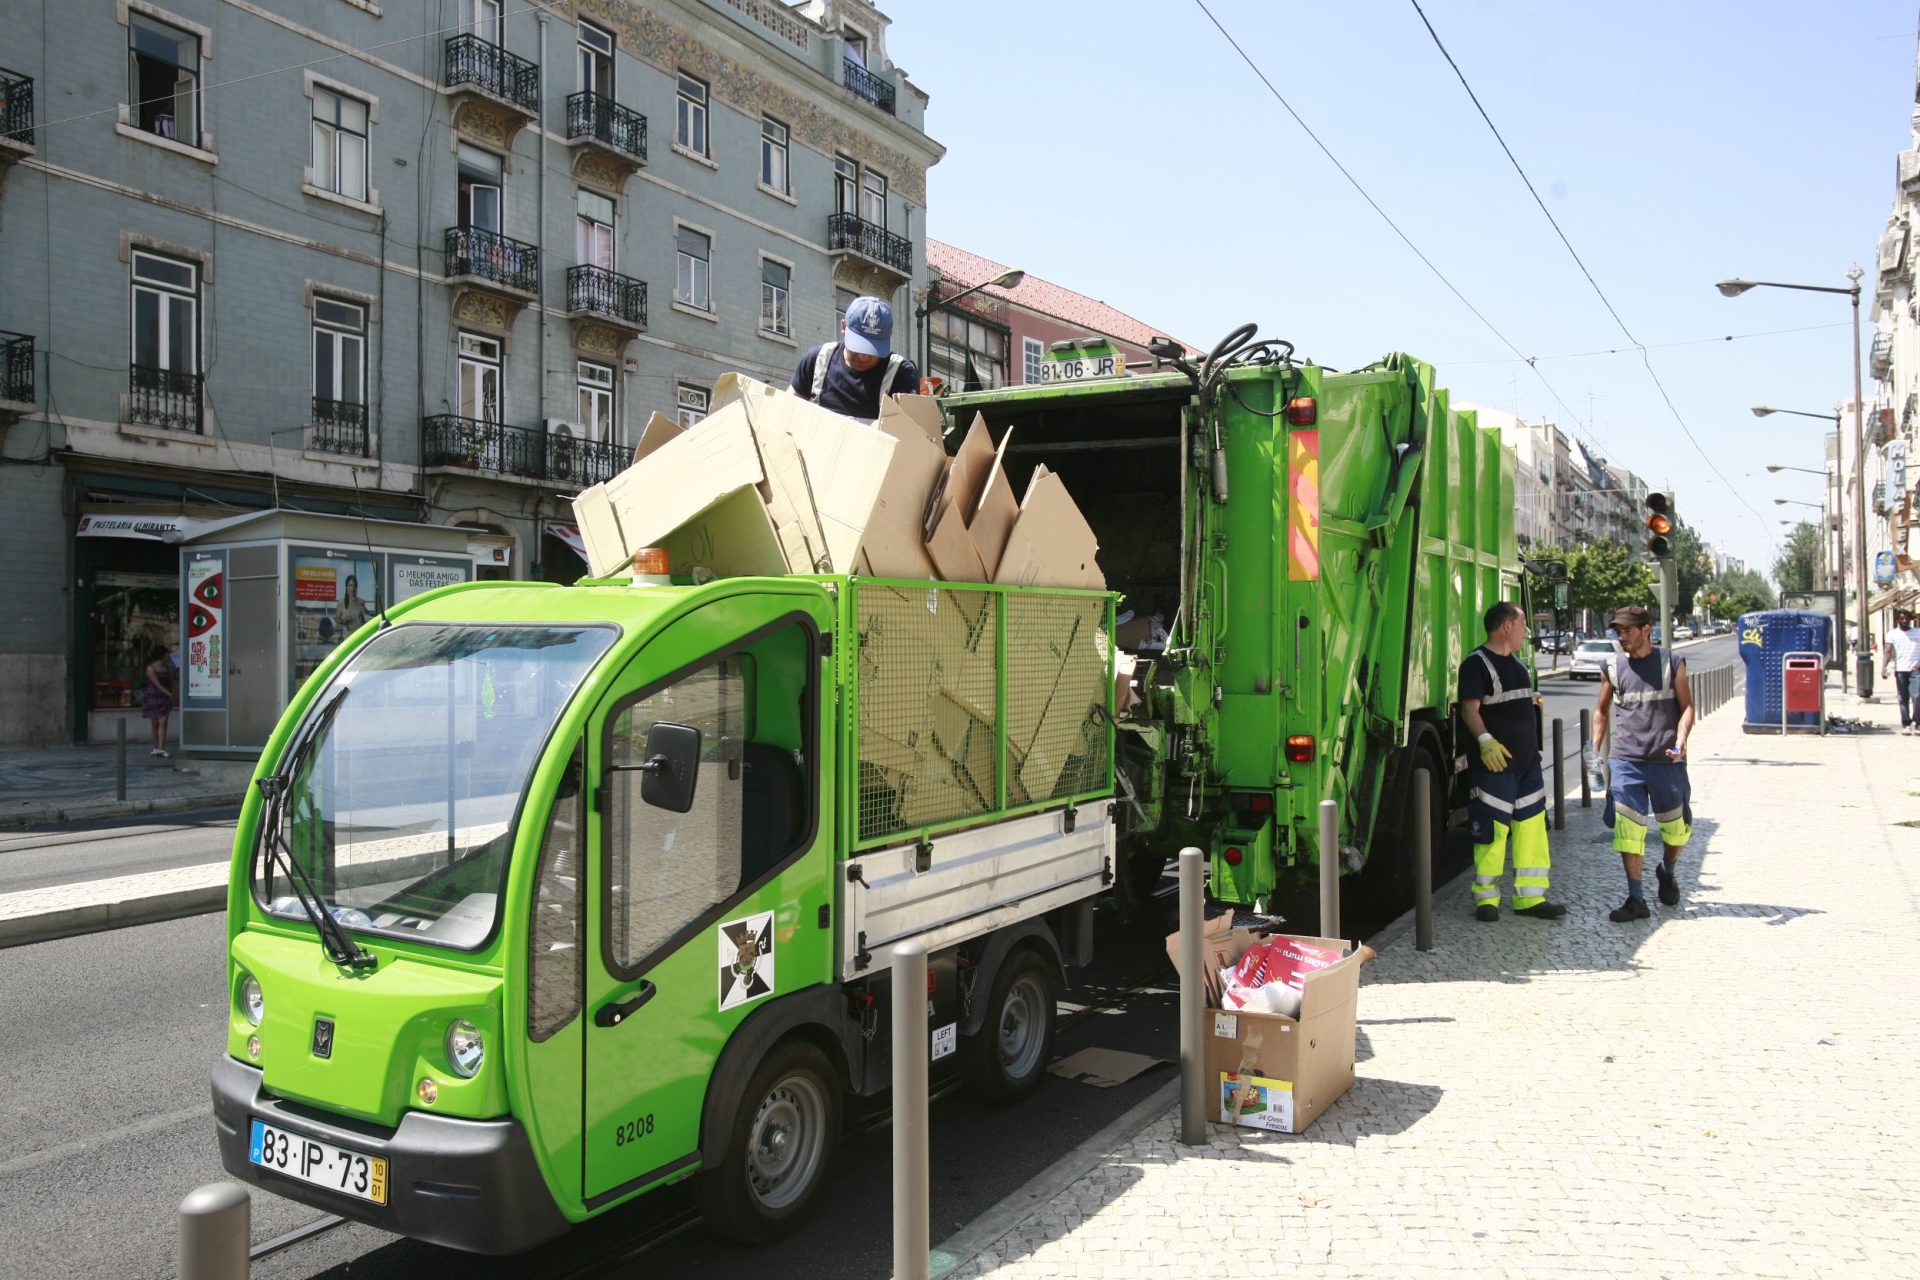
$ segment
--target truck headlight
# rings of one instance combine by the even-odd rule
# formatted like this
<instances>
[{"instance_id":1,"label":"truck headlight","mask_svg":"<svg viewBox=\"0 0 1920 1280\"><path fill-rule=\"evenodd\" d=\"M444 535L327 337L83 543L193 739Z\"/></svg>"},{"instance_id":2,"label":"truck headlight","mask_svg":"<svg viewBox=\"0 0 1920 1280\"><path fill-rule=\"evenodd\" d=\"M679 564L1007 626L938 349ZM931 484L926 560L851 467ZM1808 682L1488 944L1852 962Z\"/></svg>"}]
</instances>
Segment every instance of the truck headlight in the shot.
<instances>
[{"instance_id":1,"label":"truck headlight","mask_svg":"<svg viewBox=\"0 0 1920 1280\"><path fill-rule=\"evenodd\" d=\"M464 1020L456 1020L449 1025L445 1042L448 1059L454 1072L464 1078L472 1078L481 1067L485 1053L483 1038L478 1028Z\"/></svg>"},{"instance_id":2,"label":"truck headlight","mask_svg":"<svg viewBox=\"0 0 1920 1280\"><path fill-rule=\"evenodd\" d=\"M240 991L240 1001L243 1014L252 1026L257 1027L261 1025L264 1009L264 998L262 989L256 978L250 974L246 974L243 979Z\"/></svg>"}]
</instances>

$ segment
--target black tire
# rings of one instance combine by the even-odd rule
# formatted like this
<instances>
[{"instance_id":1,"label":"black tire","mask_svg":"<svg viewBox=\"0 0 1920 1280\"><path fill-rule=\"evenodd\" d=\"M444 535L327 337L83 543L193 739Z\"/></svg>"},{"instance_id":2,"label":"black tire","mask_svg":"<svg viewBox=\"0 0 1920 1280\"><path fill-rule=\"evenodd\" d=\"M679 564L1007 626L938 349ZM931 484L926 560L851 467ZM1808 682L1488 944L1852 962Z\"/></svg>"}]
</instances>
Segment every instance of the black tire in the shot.
<instances>
[{"instance_id":1,"label":"black tire","mask_svg":"<svg viewBox=\"0 0 1920 1280\"><path fill-rule=\"evenodd\" d=\"M978 1032L962 1039L959 1049L961 1074L967 1091L978 1100L996 1105L1010 1105L1027 1098L1039 1087L1051 1057L1057 1014L1057 988L1050 964L1030 949L1020 948L1006 957L994 977L985 1016Z\"/></svg>"},{"instance_id":2,"label":"black tire","mask_svg":"<svg viewBox=\"0 0 1920 1280\"><path fill-rule=\"evenodd\" d=\"M808 1041L792 1037L778 1043L753 1074L718 1164L695 1179L696 1200L708 1229L728 1239L763 1245L784 1238L803 1224L822 1185L840 1136L841 1092L837 1073L824 1052Z\"/></svg>"}]
</instances>

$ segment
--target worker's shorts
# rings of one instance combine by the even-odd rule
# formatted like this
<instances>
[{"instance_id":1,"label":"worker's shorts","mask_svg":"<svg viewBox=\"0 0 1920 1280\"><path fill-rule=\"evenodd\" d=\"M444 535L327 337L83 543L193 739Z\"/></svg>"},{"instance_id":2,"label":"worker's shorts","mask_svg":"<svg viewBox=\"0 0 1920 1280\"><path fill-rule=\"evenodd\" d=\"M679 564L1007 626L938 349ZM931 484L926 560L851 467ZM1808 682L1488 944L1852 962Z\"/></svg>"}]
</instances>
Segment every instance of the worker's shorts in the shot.
<instances>
[{"instance_id":1,"label":"worker's shorts","mask_svg":"<svg viewBox=\"0 0 1920 1280\"><path fill-rule=\"evenodd\" d=\"M1691 836L1690 782L1684 761L1637 761L1614 758L1609 761L1611 780L1603 820L1613 828L1613 849L1624 854L1644 855L1650 825L1657 824L1662 844L1677 848L1685 845Z\"/></svg>"},{"instance_id":2,"label":"worker's shorts","mask_svg":"<svg viewBox=\"0 0 1920 1280\"><path fill-rule=\"evenodd\" d=\"M1471 770L1472 789L1468 804L1469 826L1473 841L1477 846L1495 842L1497 826L1509 828L1530 817L1544 812L1547 792L1538 755L1525 769L1511 766L1499 774L1478 767Z\"/></svg>"}]
</instances>

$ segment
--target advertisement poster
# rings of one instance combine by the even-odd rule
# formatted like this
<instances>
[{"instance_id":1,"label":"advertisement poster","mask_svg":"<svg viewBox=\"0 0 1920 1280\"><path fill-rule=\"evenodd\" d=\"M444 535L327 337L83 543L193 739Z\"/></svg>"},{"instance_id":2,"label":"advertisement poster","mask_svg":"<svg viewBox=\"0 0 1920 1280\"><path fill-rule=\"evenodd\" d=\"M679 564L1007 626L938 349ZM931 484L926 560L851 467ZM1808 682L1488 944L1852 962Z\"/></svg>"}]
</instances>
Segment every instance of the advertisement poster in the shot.
<instances>
[{"instance_id":1,"label":"advertisement poster","mask_svg":"<svg viewBox=\"0 0 1920 1280\"><path fill-rule=\"evenodd\" d=\"M365 552L293 547L289 548L291 565L291 591L292 685L296 690L341 641L379 613L380 563Z\"/></svg>"},{"instance_id":2,"label":"advertisement poster","mask_svg":"<svg viewBox=\"0 0 1920 1280\"><path fill-rule=\"evenodd\" d=\"M224 700L225 654L225 588L226 552L194 552L187 563L184 581L185 647L183 658L185 700L216 704Z\"/></svg>"},{"instance_id":3,"label":"advertisement poster","mask_svg":"<svg viewBox=\"0 0 1920 1280\"><path fill-rule=\"evenodd\" d=\"M394 554L390 557L391 587L390 605L397 604L417 595L445 586L472 580L472 562L465 558Z\"/></svg>"}]
</instances>

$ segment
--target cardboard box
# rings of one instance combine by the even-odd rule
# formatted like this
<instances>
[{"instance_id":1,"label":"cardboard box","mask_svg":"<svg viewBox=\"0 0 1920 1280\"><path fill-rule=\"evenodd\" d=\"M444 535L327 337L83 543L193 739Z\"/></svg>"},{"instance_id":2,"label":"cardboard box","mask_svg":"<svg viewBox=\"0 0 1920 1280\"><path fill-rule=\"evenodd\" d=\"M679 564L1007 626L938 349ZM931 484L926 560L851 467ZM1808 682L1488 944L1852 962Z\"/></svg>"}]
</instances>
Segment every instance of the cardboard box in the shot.
<instances>
[{"instance_id":1,"label":"cardboard box","mask_svg":"<svg viewBox=\"0 0 1920 1280\"><path fill-rule=\"evenodd\" d=\"M658 541L667 550L673 574L696 580L705 580L705 576L730 577L786 574L787 556L757 491L749 486L730 493Z\"/></svg>"},{"instance_id":2,"label":"cardboard box","mask_svg":"<svg viewBox=\"0 0 1920 1280\"><path fill-rule=\"evenodd\" d=\"M938 408L924 397L888 397L883 403L879 427L897 443L862 541L863 572L878 576L924 579L939 578L940 572L926 545L925 522L935 493L949 462L939 435Z\"/></svg>"},{"instance_id":3,"label":"cardboard box","mask_svg":"<svg viewBox=\"0 0 1920 1280\"><path fill-rule=\"evenodd\" d=\"M666 536L736 490L761 483L764 473L751 426L742 414L704 420L699 430L687 432L662 443L644 462L582 492L574 501L574 510L593 576L606 576L624 568L638 549L659 545Z\"/></svg>"},{"instance_id":4,"label":"cardboard box","mask_svg":"<svg viewBox=\"0 0 1920 1280\"><path fill-rule=\"evenodd\" d=\"M671 440L685 434L686 428L655 410L645 425L635 446L631 462L636 464Z\"/></svg>"},{"instance_id":5,"label":"cardboard box","mask_svg":"<svg viewBox=\"0 0 1920 1280\"><path fill-rule=\"evenodd\" d=\"M1014 585L1104 589L1106 582L1097 562L1098 540L1059 477L1042 465L1035 470L997 562L994 582Z\"/></svg>"}]
</instances>

